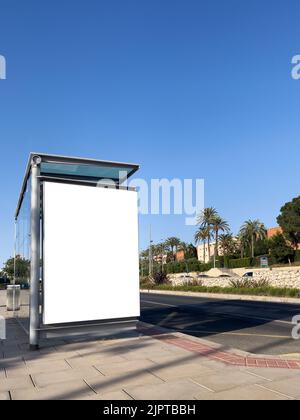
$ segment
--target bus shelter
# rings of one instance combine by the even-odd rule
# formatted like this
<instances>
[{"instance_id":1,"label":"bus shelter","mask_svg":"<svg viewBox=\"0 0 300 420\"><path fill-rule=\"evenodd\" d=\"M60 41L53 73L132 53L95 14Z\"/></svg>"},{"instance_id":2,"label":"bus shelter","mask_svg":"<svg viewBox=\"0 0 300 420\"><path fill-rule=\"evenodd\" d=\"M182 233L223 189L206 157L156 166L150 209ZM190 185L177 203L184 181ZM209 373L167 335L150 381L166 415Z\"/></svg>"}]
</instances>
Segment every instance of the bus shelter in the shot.
<instances>
[{"instance_id":1,"label":"bus shelter","mask_svg":"<svg viewBox=\"0 0 300 420\"><path fill-rule=\"evenodd\" d=\"M132 164L32 153L29 159L15 215L16 225L16 243L15 258L19 258L22 263L28 262L28 328L30 349L38 349L41 337L64 336L83 334L95 334L116 329L121 330L135 325L140 314L139 280L138 233L138 199L136 189L128 187L126 182L139 168L137 164Z\"/></svg>"}]
</instances>

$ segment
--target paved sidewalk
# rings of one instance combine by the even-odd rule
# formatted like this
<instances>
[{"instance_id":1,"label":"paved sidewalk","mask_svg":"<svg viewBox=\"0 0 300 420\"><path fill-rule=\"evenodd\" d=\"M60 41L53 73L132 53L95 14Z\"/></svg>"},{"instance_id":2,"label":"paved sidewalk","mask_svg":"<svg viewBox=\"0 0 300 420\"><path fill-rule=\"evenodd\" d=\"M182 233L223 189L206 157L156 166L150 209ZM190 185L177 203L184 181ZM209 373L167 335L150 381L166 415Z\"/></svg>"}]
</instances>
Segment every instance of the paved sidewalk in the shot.
<instances>
[{"instance_id":1,"label":"paved sidewalk","mask_svg":"<svg viewBox=\"0 0 300 420\"><path fill-rule=\"evenodd\" d=\"M176 400L195 399L204 400L237 399L281 400L300 399L300 371L296 369L251 367L244 365L233 365L219 358L220 353L228 355L227 349L222 349L211 343L181 334L175 334L162 330L149 330L146 325L140 325L139 330L122 337L79 342L68 342L61 340L45 342L39 352L28 352L28 337L16 321L6 312L4 307L0 307L0 315L7 317L8 340L0 342L0 400L39 399L137 400L141 399L156 400ZM241 358L248 356L240 353L235 355Z\"/></svg>"}]
</instances>

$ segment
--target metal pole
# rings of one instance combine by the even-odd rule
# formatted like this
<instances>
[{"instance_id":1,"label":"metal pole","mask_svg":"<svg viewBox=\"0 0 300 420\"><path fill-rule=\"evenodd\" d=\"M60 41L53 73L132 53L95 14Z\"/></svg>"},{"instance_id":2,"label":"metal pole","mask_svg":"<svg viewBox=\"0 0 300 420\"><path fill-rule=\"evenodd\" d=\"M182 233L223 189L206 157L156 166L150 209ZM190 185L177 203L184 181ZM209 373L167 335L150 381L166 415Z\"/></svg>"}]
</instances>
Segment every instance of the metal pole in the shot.
<instances>
[{"instance_id":1,"label":"metal pole","mask_svg":"<svg viewBox=\"0 0 300 420\"><path fill-rule=\"evenodd\" d=\"M161 260L161 271L163 274L164 259L164 243L162 238L161 240L162 247Z\"/></svg>"},{"instance_id":2,"label":"metal pole","mask_svg":"<svg viewBox=\"0 0 300 420\"><path fill-rule=\"evenodd\" d=\"M40 270L40 183L39 179L41 158L37 156L32 158L31 179L31 271L30 294L30 350L37 350L39 347L39 333L40 321L39 300L40 284L39 286Z\"/></svg>"},{"instance_id":3,"label":"metal pole","mask_svg":"<svg viewBox=\"0 0 300 420\"><path fill-rule=\"evenodd\" d=\"M16 284L16 275L17 275L16 271L17 267L16 263L17 253L17 220L15 220L14 229L14 269L13 286L17 285ZM13 288L13 311L15 311L15 288Z\"/></svg>"},{"instance_id":4,"label":"metal pole","mask_svg":"<svg viewBox=\"0 0 300 420\"><path fill-rule=\"evenodd\" d=\"M153 266L152 262L153 264L152 255L152 228L150 224L150 236L149 240L150 238L149 249L149 277L151 278L153 274Z\"/></svg>"}]
</instances>

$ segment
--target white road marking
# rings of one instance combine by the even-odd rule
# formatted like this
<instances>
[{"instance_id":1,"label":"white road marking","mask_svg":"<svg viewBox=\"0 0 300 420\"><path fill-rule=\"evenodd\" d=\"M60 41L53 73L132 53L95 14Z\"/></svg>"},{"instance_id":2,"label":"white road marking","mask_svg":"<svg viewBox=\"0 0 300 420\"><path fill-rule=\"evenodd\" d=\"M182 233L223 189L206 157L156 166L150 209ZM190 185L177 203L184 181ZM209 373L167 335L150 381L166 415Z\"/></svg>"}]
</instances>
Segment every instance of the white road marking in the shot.
<instances>
[{"instance_id":1,"label":"white road marking","mask_svg":"<svg viewBox=\"0 0 300 420\"><path fill-rule=\"evenodd\" d=\"M172 305L163 303L159 303L154 301L147 301L143 300L140 302L144 303L148 303L161 306L170 307L176 308L177 307L176 305Z\"/></svg>"},{"instance_id":2,"label":"white road marking","mask_svg":"<svg viewBox=\"0 0 300 420\"><path fill-rule=\"evenodd\" d=\"M173 312L169 314L168 314L166 318L162 319L157 325L161 327L167 323L169 321L175 316L177 315L177 312Z\"/></svg>"},{"instance_id":3,"label":"white road marking","mask_svg":"<svg viewBox=\"0 0 300 420\"><path fill-rule=\"evenodd\" d=\"M176 328L176 330L179 330L185 333L204 333L218 335L243 336L250 337L252 336L255 337L274 338L277 339L291 339L291 336L270 335L252 333L254 334L248 333L244 333L224 332L215 331L203 330L191 330Z\"/></svg>"}]
</instances>

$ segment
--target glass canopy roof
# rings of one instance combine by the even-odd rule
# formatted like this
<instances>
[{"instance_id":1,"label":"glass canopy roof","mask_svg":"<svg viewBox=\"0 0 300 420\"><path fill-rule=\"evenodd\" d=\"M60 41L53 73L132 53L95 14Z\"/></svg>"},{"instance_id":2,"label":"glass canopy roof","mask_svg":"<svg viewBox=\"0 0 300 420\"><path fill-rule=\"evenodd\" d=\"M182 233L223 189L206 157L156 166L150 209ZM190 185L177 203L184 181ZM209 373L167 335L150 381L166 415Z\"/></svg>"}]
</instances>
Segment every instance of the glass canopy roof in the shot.
<instances>
[{"instance_id":1,"label":"glass canopy roof","mask_svg":"<svg viewBox=\"0 0 300 420\"><path fill-rule=\"evenodd\" d=\"M83 179L110 179L116 181L122 180L129 177L134 169L133 167L115 166L84 164L68 164L64 163L42 162L41 167L41 175L46 175L63 176L70 177L82 180Z\"/></svg>"},{"instance_id":2,"label":"glass canopy roof","mask_svg":"<svg viewBox=\"0 0 300 420\"><path fill-rule=\"evenodd\" d=\"M98 160L72 157L53 155L49 155L38 153L31 153L29 159L16 212L16 217L17 217L21 207L24 195L31 172L32 159L35 157L40 157L40 171L41 177L48 177L60 179L71 179L80 182L88 181L98 182L104 179L112 180L118 184L122 184L127 179L131 176L139 169L139 165L135 164L124 163Z\"/></svg>"}]
</instances>

